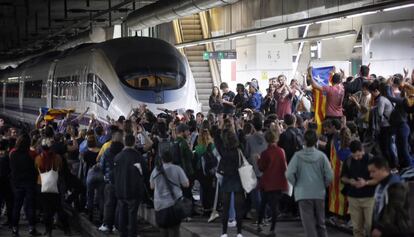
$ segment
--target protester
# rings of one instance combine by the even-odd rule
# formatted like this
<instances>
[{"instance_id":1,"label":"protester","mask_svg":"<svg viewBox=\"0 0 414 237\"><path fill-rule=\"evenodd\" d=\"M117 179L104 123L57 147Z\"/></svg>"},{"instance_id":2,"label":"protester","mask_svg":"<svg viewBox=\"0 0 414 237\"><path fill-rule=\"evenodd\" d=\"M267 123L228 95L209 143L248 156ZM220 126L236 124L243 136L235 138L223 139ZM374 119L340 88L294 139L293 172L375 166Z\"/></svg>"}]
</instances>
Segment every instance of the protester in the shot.
<instances>
[{"instance_id":1,"label":"protester","mask_svg":"<svg viewBox=\"0 0 414 237\"><path fill-rule=\"evenodd\" d=\"M346 184L345 189L341 191L348 197L349 207L349 211L351 218L353 229L353 233L355 237L364 237L369 235L371 228L373 208L374 206L374 195L376 182L369 177L368 165L370 158L369 154L365 153L360 141L355 140L351 142L350 147L351 155L343 162L341 174L341 181Z\"/></svg>"},{"instance_id":2,"label":"protester","mask_svg":"<svg viewBox=\"0 0 414 237\"><path fill-rule=\"evenodd\" d=\"M150 177L150 185L153 190L154 188L154 208L156 212L167 209L174 205L175 201L173 197L177 199L183 196L182 192L181 187L188 188L189 186L189 181L181 167L176 165L172 164L172 155L170 151L167 151L162 154L162 165L153 170ZM168 220L169 226L160 226L161 230L161 237L180 237L180 226L181 220L177 218L173 218ZM170 182L174 194L171 194L166 182ZM155 220L158 222L160 220Z\"/></svg>"},{"instance_id":3,"label":"protester","mask_svg":"<svg viewBox=\"0 0 414 237\"><path fill-rule=\"evenodd\" d=\"M124 142L125 148L115 156L114 163L114 169L113 173L114 177L114 183L115 195L118 200L119 216L119 229L121 237L137 236L137 214L139 206L143 198L144 192L144 178L148 173L143 159L139 152L134 148L135 142L135 137L131 134L129 134L124 137Z\"/></svg>"},{"instance_id":4,"label":"protester","mask_svg":"<svg viewBox=\"0 0 414 237\"><path fill-rule=\"evenodd\" d=\"M309 130L304 133L305 148L294 155L288 167L286 174L288 181L292 184L294 189L295 199L299 203L299 207L302 223L307 237L327 237L327 232L325 224L325 198L326 190L333 178L333 173L327 157L322 152L317 150L315 146L318 140L316 132L313 130Z\"/></svg>"},{"instance_id":5,"label":"protester","mask_svg":"<svg viewBox=\"0 0 414 237\"><path fill-rule=\"evenodd\" d=\"M239 146L238 140L236 135L233 131L229 130L223 130L222 134L223 140L223 149L221 154L222 158L220 161L218 168L218 173L223 176L221 187L221 191L223 195L222 200L223 206L222 229L222 233L221 237L227 237L228 222L229 218L230 201L232 193L234 193L234 202L236 214L237 237L242 237L242 219L244 214L243 212L244 196L243 189L238 171L239 163L240 163L239 156L240 156L238 148Z\"/></svg>"},{"instance_id":6,"label":"protester","mask_svg":"<svg viewBox=\"0 0 414 237\"><path fill-rule=\"evenodd\" d=\"M26 217L29 223L29 234L32 236L37 236L41 234L36 229L35 204L36 183L37 173L35 166L34 159L29 155L30 143L30 137L26 134L22 134L17 139L15 149L11 151L10 155L11 183L13 191L14 201L13 213L12 230L13 236L19 236L19 224L21 208L25 202L25 211Z\"/></svg>"},{"instance_id":7,"label":"protester","mask_svg":"<svg viewBox=\"0 0 414 237\"><path fill-rule=\"evenodd\" d=\"M406 237L410 236L411 224L408 212L409 202L407 186L403 184L399 176L390 173L390 168L387 161L381 158L376 158L369 161L368 168L373 181L379 184L376 188L375 193L375 201L373 215L373 219L371 237Z\"/></svg>"},{"instance_id":8,"label":"protester","mask_svg":"<svg viewBox=\"0 0 414 237\"><path fill-rule=\"evenodd\" d=\"M260 177L259 187L261 191L261 201L258 219L258 229L260 232L262 228L261 226L267 204L269 204L271 211L271 220L270 233L275 233L275 226L279 208L278 205L282 195L282 192L288 191L288 183L284 174L287 168L287 163L283 149L277 146L278 134L269 130L264 135L269 148L262 152L258 164L259 170L263 172L261 179Z\"/></svg>"}]
</instances>

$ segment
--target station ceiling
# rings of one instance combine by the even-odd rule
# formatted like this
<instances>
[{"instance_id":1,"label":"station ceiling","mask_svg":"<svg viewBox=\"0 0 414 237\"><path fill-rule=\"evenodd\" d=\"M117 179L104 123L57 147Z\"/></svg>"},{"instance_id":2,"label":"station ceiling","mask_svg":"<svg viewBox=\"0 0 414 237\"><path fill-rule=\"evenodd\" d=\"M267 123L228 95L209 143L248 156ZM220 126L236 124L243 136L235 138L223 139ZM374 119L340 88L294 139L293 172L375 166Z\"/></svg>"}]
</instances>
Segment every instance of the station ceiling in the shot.
<instances>
[{"instance_id":1,"label":"station ceiling","mask_svg":"<svg viewBox=\"0 0 414 237\"><path fill-rule=\"evenodd\" d=\"M94 27L106 27L118 23L132 11L156 2L158 0L58 0L0 0L0 60L32 54L64 42L82 32L88 30L91 25ZM89 21L90 17L100 14L91 21ZM113 8L112 12L107 10Z\"/></svg>"}]
</instances>

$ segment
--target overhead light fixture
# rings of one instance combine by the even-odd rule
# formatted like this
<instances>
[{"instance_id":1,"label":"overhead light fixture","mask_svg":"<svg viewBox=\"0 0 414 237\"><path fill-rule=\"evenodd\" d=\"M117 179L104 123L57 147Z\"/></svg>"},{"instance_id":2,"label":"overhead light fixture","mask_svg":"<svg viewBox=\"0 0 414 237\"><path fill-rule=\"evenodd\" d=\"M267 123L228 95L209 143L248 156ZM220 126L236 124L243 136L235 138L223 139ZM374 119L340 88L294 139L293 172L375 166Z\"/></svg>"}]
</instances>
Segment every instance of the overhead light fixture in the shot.
<instances>
[{"instance_id":1,"label":"overhead light fixture","mask_svg":"<svg viewBox=\"0 0 414 237\"><path fill-rule=\"evenodd\" d=\"M344 31L326 34L313 36L306 37L302 38L303 37L299 38L286 39L285 42L286 43L298 43L310 41L325 40L334 38L345 37L358 34L357 33L357 31L353 30L346 30L348 31Z\"/></svg>"},{"instance_id":2,"label":"overhead light fixture","mask_svg":"<svg viewBox=\"0 0 414 237\"><path fill-rule=\"evenodd\" d=\"M288 27L291 29L297 28L301 27L306 26L311 24L308 23L304 23L306 24L302 24L291 26Z\"/></svg>"},{"instance_id":3,"label":"overhead light fixture","mask_svg":"<svg viewBox=\"0 0 414 237\"><path fill-rule=\"evenodd\" d=\"M344 35L333 37L336 39L350 37L355 35L353 34L347 34L349 35Z\"/></svg>"},{"instance_id":4,"label":"overhead light fixture","mask_svg":"<svg viewBox=\"0 0 414 237\"><path fill-rule=\"evenodd\" d=\"M266 31L266 33L272 33L280 31L286 30L286 28L277 28L279 29L274 29Z\"/></svg>"},{"instance_id":5,"label":"overhead light fixture","mask_svg":"<svg viewBox=\"0 0 414 237\"><path fill-rule=\"evenodd\" d=\"M402 9L410 7L414 7L414 2L413 4L409 4L393 7L387 8L383 10L384 12L391 11L395 10Z\"/></svg>"},{"instance_id":6,"label":"overhead light fixture","mask_svg":"<svg viewBox=\"0 0 414 237\"><path fill-rule=\"evenodd\" d=\"M362 48L362 45L354 45L353 48Z\"/></svg>"},{"instance_id":7,"label":"overhead light fixture","mask_svg":"<svg viewBox=\"0 0 414 237\"><path fill-rule=\"evenodd\" d=\"M246 37L243 35L241 36L237 36L229 38L229 40L233 40L240 39Z\"/></svg>"},{"instance_id":8,"label":"overhead light fixture","mask_svg":"<svg viewBox=\"0 0 414 237\"><path fill-rule=\"evenodd\" d=\"M362 16L374 14L380 12L378 11L366 11L368 12L364 12L355 14L353 14L345 17L348 18L352 18Z\"/></svg>"},{"instance_id":9,"label":"overhead light fixture","mask_svg":"<svg viewBox=\"0 0 414 237\"><path fill-rule=\"evenodd\" d=\"M218 40L214 40L213 43L218 43L228 41L228 39L222 39Z\"/></svg>"},{"instance_id":10,"label":"overhead light fixture","mask_svg":"<svg viewBox=\"0 0 414 237\"><path fill-rule=\"evenodd\" d=\"M333 19L328 19L315 22L315 24L319 24L331 22L337 21L343 19L341 18L331 18Z\"/></svg>"},{"instance_id":11,"label":"overhead light fixture","mask_svg":"<svg viewBox=\"0 0 414 237\"><path fill-rule=\"evenodd\" d=\"M248 34L247 37L249 37L261 35L265 33L266 32L258 32L256 33Z\"/></svg>"}]
</instances>

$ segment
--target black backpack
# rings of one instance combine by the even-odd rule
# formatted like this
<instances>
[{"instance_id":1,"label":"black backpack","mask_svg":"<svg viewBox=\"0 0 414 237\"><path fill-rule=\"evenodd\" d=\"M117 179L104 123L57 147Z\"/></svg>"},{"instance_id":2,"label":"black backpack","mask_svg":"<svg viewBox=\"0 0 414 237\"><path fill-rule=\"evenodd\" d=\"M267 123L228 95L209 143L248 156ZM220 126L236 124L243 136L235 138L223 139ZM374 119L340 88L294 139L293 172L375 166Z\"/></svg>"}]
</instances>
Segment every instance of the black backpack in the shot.
<instances>
[{"instance_id":1,"label":"black backpack","mask_svg":"<svg viewBox=\"0 0 414 237\"><path fill-rule=\"evenodd\" d=\"M213 144L211 142L207 147L207 149L205 153L202 157L203 169L203 173L206 175L214 175L216 172L218 164L218 161L216 157L213 153L213 149L212 148Z\"/></svg>"}]
</instances>

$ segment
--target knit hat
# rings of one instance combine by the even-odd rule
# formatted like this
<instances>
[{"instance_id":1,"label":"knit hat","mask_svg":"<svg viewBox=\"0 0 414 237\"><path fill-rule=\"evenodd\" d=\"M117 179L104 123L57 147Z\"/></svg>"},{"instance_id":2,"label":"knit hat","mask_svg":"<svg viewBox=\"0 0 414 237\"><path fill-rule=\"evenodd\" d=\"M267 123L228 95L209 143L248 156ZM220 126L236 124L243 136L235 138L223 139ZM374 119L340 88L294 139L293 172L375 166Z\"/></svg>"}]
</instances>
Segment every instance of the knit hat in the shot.
<instances>
[{"instance_id":1,"label":"knit hat","mask_svg":"<svg viewBox=\"0 0 414 237\"><path fill-rule=\"evenodd\" d=\"M258 85L256 81L252 81L251 83L250 81L250 86L253 87L257 92L258 90Z\"/></svg>"}]
</instances>

